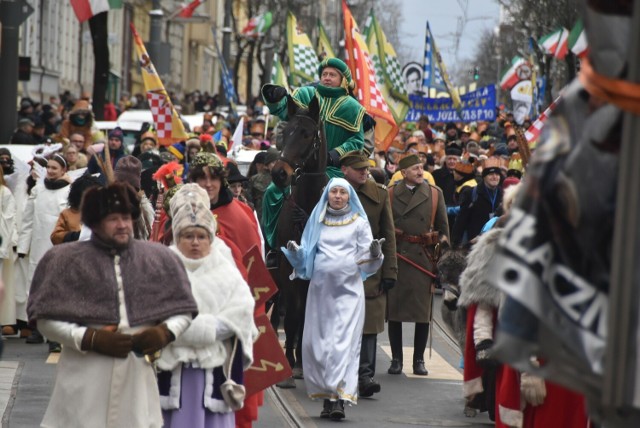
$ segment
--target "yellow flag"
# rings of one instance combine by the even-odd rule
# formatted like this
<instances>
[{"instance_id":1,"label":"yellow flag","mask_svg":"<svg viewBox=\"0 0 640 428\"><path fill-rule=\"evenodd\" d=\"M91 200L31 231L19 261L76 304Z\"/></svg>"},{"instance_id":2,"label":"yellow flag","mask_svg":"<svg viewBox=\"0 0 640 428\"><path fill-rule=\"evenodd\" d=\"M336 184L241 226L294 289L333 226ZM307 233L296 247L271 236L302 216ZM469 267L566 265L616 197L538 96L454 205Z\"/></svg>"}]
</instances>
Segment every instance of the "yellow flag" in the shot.
<instances>
[{"instance_id":1,"label":"yellow flag","mask_svg":"<svg viewBox=\"0 0 640 428\"><path fill-rule=\"evenodd\" d=\"M336 56L333 50L328 36L319 18L317 22L319 32L318 41L317 52L318 56L322 59L327 58L335 58Z\"/></svg>"},{"instance_id":2,"label":"yellow flag","mask_svg":"<svg viewBox=\"0 0 640 428\"><path fill-rule=\"evenodd\" d=\"M149 104L154 120L159 144L167 146L179 141L183 141L189 138L180 119L149 56L142 40L136 30L132 23L130 26L133 33L136 51L138 56L143 80L146 91Z\"/></svg>"}]
</instances>

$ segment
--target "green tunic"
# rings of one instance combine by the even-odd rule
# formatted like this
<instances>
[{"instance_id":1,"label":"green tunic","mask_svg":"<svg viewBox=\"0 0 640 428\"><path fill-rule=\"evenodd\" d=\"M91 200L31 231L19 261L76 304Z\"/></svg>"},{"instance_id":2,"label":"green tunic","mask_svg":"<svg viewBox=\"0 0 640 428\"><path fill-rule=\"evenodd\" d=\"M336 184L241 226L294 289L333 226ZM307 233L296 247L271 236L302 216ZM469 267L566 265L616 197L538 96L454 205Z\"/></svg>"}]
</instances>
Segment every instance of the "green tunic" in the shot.
<instances>
[{"instance_id":1,"label":"green tunic","mask_svg":"<svg viewBox=\"0 0 640 428\"><path fill-rule=\"evenodd\" d=\"M336 150L341 156L347 152L355 150L362 150L364 146L363 118L365 113L364 107L354 98L348 95L346 90L342 87L332 88L319 85L315 87L307 86L295 89L292 94L294 101L302 108L306 108L313 98L317 96L320 106L320 118L324 121L328 150ZM276 103L266 103L270 110L271 114L278 116L281 120L288 120L287 101L286 97ZM330 178L343 176L339 168L329 166L326 173Z\"/></svg>"},{"instance_id":2,"label":"green tunic","mask_svg":"<svg viewBox=\"0 0 640 428\"><path fill-rule=\"evenodd\" d=\"M316 87L306 86L295 89L291 95L300 108L307 108L313 97L317 97L320 107L320 117L324 123L328 150L336 150L340 156L350 151L363 149L364 143L363 119L365 112L364 107L354 98L348 95L347 90L341 87L333 88L320 85ZM266 241L273 249L276 244L277 224L278 217L286 194L290 193L290 188L281 189L271 183L264 192L261 223ZM271 113L283 120L288 120L287 99L286 97L275 103L265 102ZM326 171L329 178L344 176L338 167L328 166Z\"/></svg>"}]
</instances>

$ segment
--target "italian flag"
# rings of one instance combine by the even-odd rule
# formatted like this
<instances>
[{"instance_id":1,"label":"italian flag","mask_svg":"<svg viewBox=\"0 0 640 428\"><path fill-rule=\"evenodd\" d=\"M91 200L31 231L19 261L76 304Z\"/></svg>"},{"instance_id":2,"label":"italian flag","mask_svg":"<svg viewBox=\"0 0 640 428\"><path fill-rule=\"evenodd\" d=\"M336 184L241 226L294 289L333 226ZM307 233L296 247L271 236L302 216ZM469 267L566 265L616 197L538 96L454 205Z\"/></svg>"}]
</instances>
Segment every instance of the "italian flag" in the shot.
<instances>
[{"instance_id":1,"label":"italian flag","mask_svg":"<svg viewBox=\"0 0 640 428\"><path fill-rule=\"evenodd\" d=\"M122 8L123 0L71 0L71 4L78 19L81 23L100 13L113 9Z\"/></svg>"},{"instance_id":2,"label":"italian flag","mask_svg":"<svg viewBox=\"0 0 640 428\"><path fill-rule=\"evenodd\" d=\"M584 27L582 20L578 20L572 30L569 36L568 41L569 49L577 56L581 58L585 56L587 52L588 48L588 44Z\"/></svg>"},{"instance_id":3,"label":"italian flag","mask_svg":"<svg viewBox=\"0 0 640 428\"><path fill-rule=\"evenodd\" d=\"M504 71L501 77L500 82L500 86L503 90L507 90L514 86L520 79L517 74L517 70L520 66L525 64L526 60L519 56L515 56L512 61L508 69Z\"/></svg>"},{"instance_id":4,"label":"italian flag","mask_svg":"<svg viewBox=\"0 0 640 428\"><path fill-rule=\"evenodd\" d=\"M265 12L267 13L252 17L242 31L242 35L249 37L258 37L264 35L271 26L272 22L272 12Z\"/></svg>"},{"instance_id":5,"label":"italian flag","mask_svg":"<svg viewBox=\"0 0 640 428\"><path fill-rule=\"evenodd\" d=\"M542 37L538 42L539 45L544 52L553 56L559 59L563 59L568 52L568 41L569 31L564 28L559 28L559 29L548 35Z\"/></svg>"}]
</instances>

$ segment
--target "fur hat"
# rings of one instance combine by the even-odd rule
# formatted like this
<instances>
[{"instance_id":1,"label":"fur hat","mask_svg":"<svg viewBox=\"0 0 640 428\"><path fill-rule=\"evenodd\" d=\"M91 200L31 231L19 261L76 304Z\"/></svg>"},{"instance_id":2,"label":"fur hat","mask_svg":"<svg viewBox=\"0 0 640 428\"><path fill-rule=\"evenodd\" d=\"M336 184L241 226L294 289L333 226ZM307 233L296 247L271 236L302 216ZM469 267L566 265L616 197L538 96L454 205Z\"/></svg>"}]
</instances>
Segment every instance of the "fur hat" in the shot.
<instances>
[{"instance_id":1,"label":"fur hat","mask_svg":"<svg viewBox=\"0 0 640 428\"><path fill-rule=\"evenodd\" d=\"M182 186L171 199L170 206L174 243L177 243L180 235L182 231L189 227L200 227L209 232L211 240L215 236L216 230L216 221L214 216L210 210L209 198L207 192L198 185L193 183L189 183Z\"/></svg>"},{"instance_id":2,"label":"fur hat","mask_svg":"<svg viewBox=\"0 0 640 428\"><path fill-rule=\"evenodd\" d=\"M142 164L140 160L133 156L127 155L118 160L114 172L116 181L120 181L125 182L131 185L134 189L139 190L141 186L140 181L140 177L142 169Z\"/></svg>"},{"instance_id":3,"label":"fur hat","mask_svg":"<svg viewBox=\"0 0 640 428\"><path fill-rule=\"evenodd\" d=\"M82 222L90 228L95 228L108 215L113 213L130 214L135 221L140 215L140 201L135 190L129 185L125 183L115 183L108 186L95 187L86 191L82 199L81 210L81 216Z\"/></svg>"}]
</instances>

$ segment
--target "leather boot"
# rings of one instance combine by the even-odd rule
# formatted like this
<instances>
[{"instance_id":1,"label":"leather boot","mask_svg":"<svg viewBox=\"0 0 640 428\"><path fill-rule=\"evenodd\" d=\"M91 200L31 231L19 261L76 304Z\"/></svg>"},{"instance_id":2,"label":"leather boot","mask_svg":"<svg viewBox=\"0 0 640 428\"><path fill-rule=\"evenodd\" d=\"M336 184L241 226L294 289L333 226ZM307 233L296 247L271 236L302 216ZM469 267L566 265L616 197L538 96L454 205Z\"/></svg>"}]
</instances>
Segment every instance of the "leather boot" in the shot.
<instances>
[{"instance_id":1,"label":"leather boot","mask_svg":"<svg viewBox=\"0 0 640 428\"><path fill-rule=\"evenodd\" d=\"M390 374L397 375L402 373L403 365L402 361L401 359L393 358L391 362L391 365L388 370L388 374Z\"/></svg>"},{"instance_id":2,"label":"leather boot","mask_svg":"<svg viewBox=\"0 0 640 428\"><path fill-rule=\"evenodd\" d=\"M330 418L330 416L332 408L332 404L330 400L328 399L324 399L323 404L323 409L320 414L321 419L322 418Z\"/></svg>"},{"instance_id":3,"label":"leather boot","mask_svg":"<svg viewBox=\"0 0 640 428\"><path fill-rule=\"evenodd\" d=\"M381 388L380 384L372 378L368 377L360 380L359 384L358 393L360 397L371 397L375 393L380 392Z\"/></svg>"},{"instance_id":4,"label":"leather boot","mask_svg":"<svg viewBox=\"0 0 640 428\"><path fill-rule=\"evenodd\" d=\"M40 344L44 343L44 338L37 329L33 329L31 334L30 336L26 338L26 343L29 344Z\"/></svg>"},{"instance_id":5,"label":"leather boot","mask_svg":"<svg viewBox=\"0 0 640 428\"><path fill-rule=\"evenodd\" d=\"M413 364L413 372L415 375L426 376L428 375L428 372L425 366L424 361L425 360L415 360Z\"/></svg>"},{"instance_id":6,"label":"leather boot","mask_svg":"<svg viewBox=\"0 0 640 428\"><path fill-rule=\"evenodd\" d=\"M335 421L340 420L345 418L344 401L342 400L338 400L334 402L330 414L330 418Z\"/></svg>"}]
</instances>

